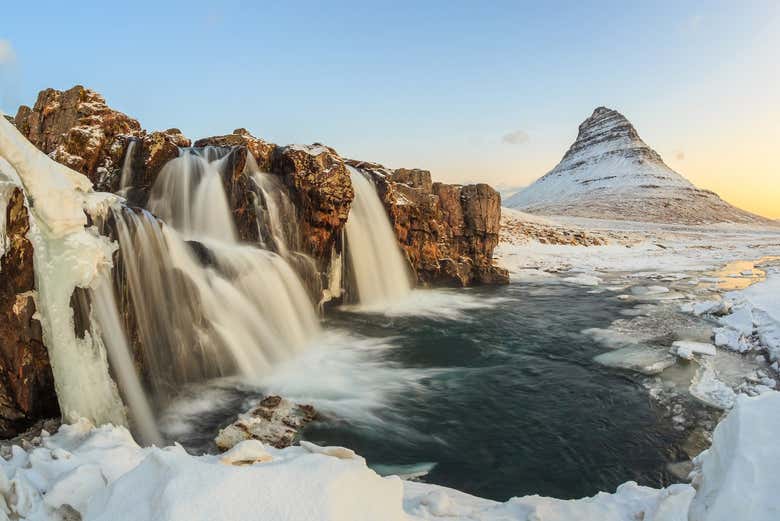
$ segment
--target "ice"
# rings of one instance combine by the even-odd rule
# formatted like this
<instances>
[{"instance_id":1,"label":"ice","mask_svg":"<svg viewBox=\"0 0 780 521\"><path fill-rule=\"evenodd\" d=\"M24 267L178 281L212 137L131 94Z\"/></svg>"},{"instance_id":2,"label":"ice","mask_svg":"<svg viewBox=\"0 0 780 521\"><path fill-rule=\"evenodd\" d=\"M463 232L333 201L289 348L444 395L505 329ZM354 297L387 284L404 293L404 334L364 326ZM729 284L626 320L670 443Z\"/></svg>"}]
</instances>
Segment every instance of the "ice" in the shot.
<instances>
[{"instance_id":1,"label":"ice","mask_svg":"<svg viewBox=\"0 0 780 521\"><path fill-rule=\"evenodd\" d=\"M752 311L746 306L740 306L742 307L735 308L731 314L719 318L719 323L723 325L731 328L743 335L748 335L752 334L754 327Z\"/></svg>"},{"instance_id":2,"label":"ice","mask_svg":"<svg viewBox=\"0 0 780 521\"><path fill-rule=\"evenodd\" d=\"M595 276L582 273L572 276L563 278L562 281L572 284L576 284L586 286L597 286L604 282L600 278Z\"/></svg>"},{"instance_id":3,"label":"ice","mask_svg":"<svg viewBox=\"0 0 780 521\"><path fill-rule=\"evenodd\" d=\"M708 405L715 408L727 410L733 407L736 396L736 394L731 387L719 379L717 373L710 363L705 361L698 369L689 388L691 395Z\"/></svg>"},{"instance_id":4,"label":"ice","mask_svg":"<svg viewBox=\"0 0 780 521\"><path fill-rule=\"evenodd\" d=\"M0 175L23 187L30 216L30 230L28 235L33 247L38 296L36 302L40 316L44 342L48 349L59 405L65 422L85 417L98 424L105 423L126 424L125 412L116 386L109 376L106 350L94 328L81 338L76 338L70 301L76 287L87 288L96 284L112 265L112 256L117 245L97 233L95 227L87 228L85 209L93 208L102 197L92 196L92 184L86 177L52 160L33 146L0 114Z\"/></svg>"},{"instance_id":5,"label":"ice","mask_svg":"<svg viewBox=\"0 0 780 521\"><path fill-rule=\"evenodd\" d=\"M633 371L648 375L653 375L658 374L676 363L676 358L670 354L666 349L640 345L636 346L628 346L598 355L593 359L598 363L608 367L614 367Z\"/></svg>"},{"instance_id":6,"label":"ice","mask_svg":"<svg viewBox=\"0 0 780 521\"><path fill-rule=\"evenodd\" d=\"M706 314L721 315L729 313L731 311L732 303L727 300L711 300L713 301L696 302L692 308L692 312L697 316L701 316Z\"/></svg>"},{"instance_id":7,"label":"ice","mask_svg":"<svg viewBox=\"0 0 780 521\"><path fill-rule=\"evenodd\" d=\"M728 327L721 327L713 329L714 337L714 342L717 347L722 347L737 352L743 353L750 350L752 346L749 342L748 343L740 332Z\"/></svg>"},{"instance_id":8,"label":"ice","mask_svg":"<svg viewBox=\"0 0 780 521\"><path fill-rule=\"evenodd\" d=\"M696 354L715 356L716 352L716 348L714 345L705 343L688 341L674 341L670 351L671 352L681 358L688 360L692 360Z\"/></svg>"},{"instance_id":9,"label":"ice","mask_svg":"<svg viewBox=\"0 0 780 521\"><path fill-rule=\"evenodd\" d=\"M670 292L670 289L664 286L655 286L635 286L631 288L631 292L635 295L641 296L650 295L656 295Z\"/></svg>"}]
</instances>

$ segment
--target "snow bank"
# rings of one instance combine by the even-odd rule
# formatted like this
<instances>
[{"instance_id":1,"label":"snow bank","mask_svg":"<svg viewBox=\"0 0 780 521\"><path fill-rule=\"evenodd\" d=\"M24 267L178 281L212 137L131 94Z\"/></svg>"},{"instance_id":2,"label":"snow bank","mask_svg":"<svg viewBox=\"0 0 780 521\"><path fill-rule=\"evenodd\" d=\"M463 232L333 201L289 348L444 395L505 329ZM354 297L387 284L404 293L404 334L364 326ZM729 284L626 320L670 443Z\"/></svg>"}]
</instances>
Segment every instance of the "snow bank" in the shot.
<instances>
[{"instance_id":1,"label":"snow bank","mask_svg":"<svg viewBox=\"0 0 780 521\"><path fill-rule=\"evenodd\" d=\"M304 446L274 449L252 439L221 456L191 456L178 445L162 449L138 447L124 427L93 427L85 420L62 427L56 435L43 435L40 446L27 451L15 446L10 459L0 461L0 515L36 521L62 519L64 514L77 512L84 520L127 521L139 520L180 521L256 520L409 521L416 519L502 521L510 520L577 521L679 521L691 521L775 520L780 518L780 506L775 499L780 450L775 438L780 429L780 392L769 392L757 398L738 397L735 407L715 431L713 446L696 459L694 486L681 484L658 490L627 481L614 494L600 493L591 498L564 500L534 496L512 499L504 503L478 498L452 489L376 475L353 451L339 447L320 447L306 442Z\"/></svg>"},{"instance_id":2,"label":"snow bank","mask_svg":"<svg viewBox=\"0 0 780 521\"><path fill-rule=\"evenodd\" d=\"M780 268L768 269L766 280L753 285L744 290L730 294L732 299L741 299L747 308L752 310L751 317L761 342L767 349L772 360L780 360Z\"/></svg>"},{"instance_id":3,"label":"snow bank","mask_svg":"<svg viewBox=\"0 0 780 521\"><path fill-rule=\"evenodd\" d=\"M338 521L361 520L405 520L402 504L403 485L398 477L382 478L368 468L361 457L347 457L346 449L293 447L279 451L253 440L241 444L223 456L190 456L178 445L163 449L138 447L125 428L108 426L93 428L86 420L72 425L64 425L56 435L43 437L41 446L27 453L16 446L9 461L0 460L0 509L4 500L9 514L32 520L57 519L67 504L86 520L127 521L137 520L208 521L235 519L248 520L325 520Z\"/></svg>"},{"instance_id":4,"label":"snow bank","mask_svg":"<svg viewBox=\"0 0 780 521\"><path fill-rule=\"evenodd\" d=\"M754 398L739 396L733 411L715 428L712 447L696 458L693 484L698 489L690 509L689 521L732 521L739 520L762 521L777 521L780 517L780 504L776 500L780 463L780 445L777 441L777 436L780 431L780 392L770 392Z\"/></svg>"}]
</instances>

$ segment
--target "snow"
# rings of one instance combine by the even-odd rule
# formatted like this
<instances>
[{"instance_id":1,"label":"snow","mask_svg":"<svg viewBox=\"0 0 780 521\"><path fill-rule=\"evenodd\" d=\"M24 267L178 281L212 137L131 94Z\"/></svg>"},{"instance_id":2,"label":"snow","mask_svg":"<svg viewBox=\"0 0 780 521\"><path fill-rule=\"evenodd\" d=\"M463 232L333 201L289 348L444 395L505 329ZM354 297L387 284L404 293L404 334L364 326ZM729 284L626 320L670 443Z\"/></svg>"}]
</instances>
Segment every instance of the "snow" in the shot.
<instances>
[{"instance_id":1,"label":"snow","mask_svg":"<svg viewBox=\"0 0 780 521\"><path fill-rule=\"evenodd\" d=\"M298 151L302 151L314 156L319 155L323 153L329 152L328 148L322 145L316 144L312 145L298 144L290 144L287 148Z\"/></svg>"},{"instance_id":2,"label":"snow","mask_svg":"<svg viewBox=\"0 0 780 521\"><path fill-rule=\"evenodd\" d=\"M753 285L741 291L730 293L729 297L742 303L746 311L739 320L734 320L727 325L733 326L739 326L743 329L735 328L743 332L747 326L747 315L749 311L761 342L768 350L772 360L780 360L780 268L768 268L766 274L766 280Z\"/></svg>"},{"instance_id":3,"label":"snow","mask_svg":"<svg viewBox=\"0 0 780 521\"><path fill-rule=\"evenodd\" d=\"M738 396L734 410L715 428L712 447L698 456L694 461L696 467L693 483L698 490L691 504L689 521L732 521L739 520L762 521L777 521L780 517L780 504L775 499L778 484L780 457L780 446L777 442L777 434L780 430L780 393L770 392L754 398Z\"/></svg>"},{"instance_id":4,"label":"snow","mask_svg":"<svg viewBox=\"0 0 780 521\"><path fill-rule=\"evenodd\" d=\"M440 486L379 476L353 451L339 447L322 447L305 442L300 446L277 449L249 439L223 455L190 456L179 446L141 448L124 427L104 426L96 428L85 420L62 426L54 436L43 433L39 445L27 451L15 446L9 459L0 460L0 513L11 517L37 521L61 519L68 512L85 520L128 521L153 519L163 521L265 520L288 521L305 519L313 521L386 520L492 521L519 520L570 521L719 521L742 519L754 521L777 520L779 513L775 495L780 456L775 434L780 430L780 393L770 391L756 398L738 397L734 408L716 429L712 447L697 457L693 485L681 484L658 490L627 481L613 493L602 492L590 498L564 500L535 496L513 498L504 503L483 499Z\"/></svg>"}]
</instances>

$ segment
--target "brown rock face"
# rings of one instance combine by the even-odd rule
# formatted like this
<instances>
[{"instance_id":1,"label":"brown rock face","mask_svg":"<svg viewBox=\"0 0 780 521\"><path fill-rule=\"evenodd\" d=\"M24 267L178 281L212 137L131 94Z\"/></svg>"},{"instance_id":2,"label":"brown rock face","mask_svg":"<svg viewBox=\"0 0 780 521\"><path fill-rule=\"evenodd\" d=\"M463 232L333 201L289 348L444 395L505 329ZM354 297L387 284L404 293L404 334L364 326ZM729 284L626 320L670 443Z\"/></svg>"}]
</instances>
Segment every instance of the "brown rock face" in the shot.
<instances>
[{"instance_id":1,"label":"brown rock face","mask_svg":"<svg viewBox=\"0 0 780 521\"><path fill-rule=\"evenodd\" d=\"M29 229L29 221L21 189L14 188L4 211L6 215L5 239L8 247L0 260L0 437L13 436L27 428L38 419L59 415L58 406L48 354L42 342L41 324L33 317L36 308L32 293L35 289L32 245L26 236Z\"/></svg>"},{"instance_id":2,"label":"brown rock face","mask_svg":"<svg viewBox=\"0 0 780 521\"><path fill-rule=\"evenodd\" d=\"M430 173L424 170L400 169L393 171L372 163L349 161L350 164L370 174L374 180L387 210L396 235L421 283L461 286L476 284L508 284L508 272L492 264L492 253L498 243L501 211L500 194L485 184L466 186L432 183Z\"/></svg>"},{"instance_id":3,"label":"brown rock face","mask_svg":"<svg viewBox=\"0 0 780 521\"><path fill-rule=\"evenodd\" d=\"M221 136L214 136L197 140L194 144L195 147L213 146L224 147L236 147L243 146L247 148L254 158L260 170L266 172L270 172L273 154L277 148L277 145L265 142L264 140L254 137L244 128L233 130L233 134Z\"/></svg>"},{"instance_id":4,"label":"brown rock face","mask_svg":"<svg viewBox=\"0 0 780 521\"><path fill-rule=\"evenodd\" d=\"M110 187L112 174L119 168L123 152L121 136L140 135L141 127L138 121L108 107L102 96L81 86L76 86L64 92L53 89L41 91L33 108L21 106L15 118L16 126L33 144L56 160L88 176L96 186Z\"/></svg>"},{"instance_id":5,"label":"brown rock face","mask_svg":"<svg viewBox=\"0 0 780 521\"><path fill-rule=\"evenodd\" d=\"M131 159L134 190L127 196L132 204L144 205L148 192L161 168L168 161L178 155L178 147L190 146L190 141L177 129L147 133L141 127L138 121L109 107L101 95L81 86L76 86L66 91L47 89L40 92L33 108L20 106L14 121L17 127L34 145L60 162L86 175L94 183L96 190L114 192L119 189L120 174L131 141L136 142Z\"/></svg>"},{"instance_id":6,"label":"brown rock face","mask_svg":"<svg viewBox=\"0 0 780 521\"><path fill-rule=\"evenodd\" d=\"M277 149L272 159L271 173L282 176L292 195L300 217L305 251L318 259L328 259L338 234L346 222L354 195L349 173L342 158L331 148L316 144L308 147L290 146Z\"/></svg>"}]
</instances>

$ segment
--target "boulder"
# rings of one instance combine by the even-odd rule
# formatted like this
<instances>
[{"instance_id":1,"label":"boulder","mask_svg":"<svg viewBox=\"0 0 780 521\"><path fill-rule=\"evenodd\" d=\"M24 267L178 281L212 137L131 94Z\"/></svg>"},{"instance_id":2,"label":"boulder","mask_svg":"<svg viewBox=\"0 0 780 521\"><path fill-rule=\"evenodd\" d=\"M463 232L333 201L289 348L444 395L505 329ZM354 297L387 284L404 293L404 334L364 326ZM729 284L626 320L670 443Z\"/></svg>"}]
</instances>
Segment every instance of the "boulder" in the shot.
<instances>
[{"instance_id":1,"label":"boulder","mask_svg":"<svg viewBox=\"0 0 780 521\"><path fill-rule=\"evenodd\" d=\"M59 411L48 354L43 344L41 326L36 316L33 246L26 236L29 230L29 219L21 188L12 188L4 209L6 225L3 240L6 246L0 259L0 436L5 437L13 436L23 431L39 419L59 416Z\"/></svg>"},{"instance_id":2,"label":"boulder","mask_svg":"<svg viewBox=\"0 0 780 521\"><path fill-rule=\"evenodd\" d=\"M255 408L239 416L237 420L220 431L214 442L220 450L226 451L247 440L256 440L268 445L278 448L283 448L291 445L297 440L298 432L302 427L316 418L316 411L309 405L300 405L278 396L267 396Z\"/></svg>"}]
</instances>

